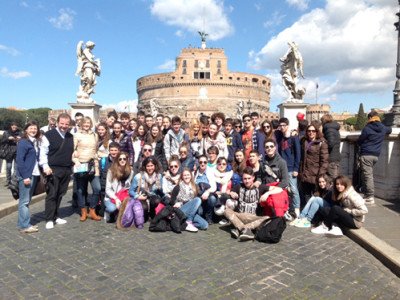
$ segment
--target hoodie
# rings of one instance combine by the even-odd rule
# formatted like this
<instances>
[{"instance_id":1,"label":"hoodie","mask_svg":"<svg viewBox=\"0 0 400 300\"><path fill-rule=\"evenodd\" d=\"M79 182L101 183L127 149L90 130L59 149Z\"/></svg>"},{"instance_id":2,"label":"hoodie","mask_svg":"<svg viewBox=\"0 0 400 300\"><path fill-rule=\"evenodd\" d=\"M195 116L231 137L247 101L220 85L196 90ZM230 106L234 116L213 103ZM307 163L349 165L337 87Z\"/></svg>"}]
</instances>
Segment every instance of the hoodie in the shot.
<instances>
[{"instance_id":1,"label":"hoodie","mask_svg":"<svg viewBox=\"0 0 400 300\"><path fill-rule=\"evenodd\" d=\"M392 128L386 126L381 123L378 117L373 117L375 118L371 118L367 125L364 128L358 140L358 144L360 145L360 150L358 154L366 156L374 156L379 157L385 137L385 135L392 133Z\"/></svg>"}]
</instances>

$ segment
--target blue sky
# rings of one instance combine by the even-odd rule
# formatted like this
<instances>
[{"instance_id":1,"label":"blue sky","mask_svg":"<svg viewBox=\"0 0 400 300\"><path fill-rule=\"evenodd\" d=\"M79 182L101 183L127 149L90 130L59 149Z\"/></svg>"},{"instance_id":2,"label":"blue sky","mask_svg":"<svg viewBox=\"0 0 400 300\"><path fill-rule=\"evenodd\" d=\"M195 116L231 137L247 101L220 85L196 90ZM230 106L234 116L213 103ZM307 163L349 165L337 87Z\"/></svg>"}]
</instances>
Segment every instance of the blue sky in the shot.
<instances>
[{"instance_id":1,"label":"blue sky","mask_svg":"<svg viewBox=\"0 0 400 300\"><path fill-rule=\"evenodd\" d=\"M281 84L279 57L283 56L288 48L287 41L296 41L303 56L305 79L299 83L307 89L305 100L310 103L316 103L316 82L318 82L318 104L329 103L332 111L340 112L344 111L357 112L359 103L363 101L366 112L372 108L388 108L393 102L397 41L397 33L394 29L398 4L392 0L230 0L160 0L102 1L82 0L32 1L2 0L0 4L0 107L12 106L22 108L49 107L53 109L69 108L68 103L75 102L79 84L79 77L74 77L77 65L76 48L79 40L96 42L93 54L102 61L102 73L92 97L97 103L107 107L122 109L128 104L133 113L137 101L136 80L145 75L173 71L175 58L183 47L202 45L197 31L202 30L204 23L209 36L206 46L224 48L228 59L229 71L249 72L267 76L272 79L271 112L288 97Z\"/></svg>"}]
</instances>

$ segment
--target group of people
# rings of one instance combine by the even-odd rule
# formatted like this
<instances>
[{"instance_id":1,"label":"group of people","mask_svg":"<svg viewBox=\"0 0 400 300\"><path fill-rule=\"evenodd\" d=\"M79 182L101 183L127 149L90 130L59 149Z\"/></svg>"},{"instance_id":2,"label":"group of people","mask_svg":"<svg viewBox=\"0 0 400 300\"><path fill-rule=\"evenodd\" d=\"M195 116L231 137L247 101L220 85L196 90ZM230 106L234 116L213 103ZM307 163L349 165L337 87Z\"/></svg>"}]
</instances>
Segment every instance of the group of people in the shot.
<instances>
[{"instance_id":1,"label":"group of people","mask_svg":"<svg viewBox=\"0 0 400 300\"><path fill-rule=\"evenodd\" d=\"M47 192L45 203L46 230L68 222L59 216L60 201L67 191L72 173L74 180L74 193L80 212L80 221L105 219L109 223L117 221L123 202L133 198L142 204L144 221L153 221L159 211L167 206L182 211L185 219L184 229L193 232L206 229L213 223L231 224L231 235L241 241L254 239L254 230L265 220L278 212L296 227L311 227L312 223L316 225L311 232L342 235L340 227L357 228L361 226L368 211L365 202L373 202L373 186L366 170L366 200L354 190L349 178L340 174L340 141L339 126L330 115L324 115L320 121L308 123L302 114L298 115L299 125L296 130L289 130L289 120L285 118L273 121L265 120L261 122L258 113L244 114L242 120L227 118L220 112L214 113L211 117L203 116L189 124L184 122L177 116L171 117L160 115L154 118L141 112L132 120L127 112L118 116L113 110L104 122L94 125L90 118L77 113L74 120L66 113L58 115L55 128L40 128L36 122L30 122L25 125L22 136L17 145L16 162L20 191L18 226L20 231L26 233L37 232L39 228L30 224L29 203L40 174L46 178ZM360 137L361 160L373 165L379 155L385 135L390 132L380 121L376 113L372 111L369 116L370 121ZM88 195L88 183L92 186L92 194ZM272 198L279 199L283 203L273 203ZM279 209L270 209L272 205Z\"/></svg>"}]
</instances>

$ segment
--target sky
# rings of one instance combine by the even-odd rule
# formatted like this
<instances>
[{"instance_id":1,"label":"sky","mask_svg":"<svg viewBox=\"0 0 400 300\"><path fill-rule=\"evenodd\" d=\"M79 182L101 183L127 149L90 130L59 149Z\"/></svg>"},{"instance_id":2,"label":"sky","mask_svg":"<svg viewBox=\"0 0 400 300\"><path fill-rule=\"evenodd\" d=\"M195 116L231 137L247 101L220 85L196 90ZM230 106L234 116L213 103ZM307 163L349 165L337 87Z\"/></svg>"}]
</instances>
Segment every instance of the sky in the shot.
<instances>
[{"instance_id":1,"label":"sky","mask_svg":"<svg viewBox=\"0 0 400 300\"><path fill-rule=\"evenodd\" d=\"M330 104L331 111L356 113L361 102L365 111L375 108L389 108L393 103L398 34L393 24L397 21L398 4L393 0L176 0L132 0L128 1L82 0L33 1L1 0L0 5L0 107L69 109L68 103L75 103L80 82L79 77L75 77L77 65L76 48L79 41L93 41L96 45L92 53L101 60L102 74L97 79L96 93L91 96L99 104L106 108L135 112L137 103L136 80L145 75L174 71L176 57L184 47L201 47L201 39L197 31L205 30L208 34L207 47L224 48L228 59L228 69L233 72L247 72L266 76L271 79L271 95L270 111L277 112L277 106L289 97L281 83L279 58L286 54L288 43L295 40L303 57L305 79L299 80L299 85L306 88L305 102L312 104Z\"/></svg>"}]
</instances>

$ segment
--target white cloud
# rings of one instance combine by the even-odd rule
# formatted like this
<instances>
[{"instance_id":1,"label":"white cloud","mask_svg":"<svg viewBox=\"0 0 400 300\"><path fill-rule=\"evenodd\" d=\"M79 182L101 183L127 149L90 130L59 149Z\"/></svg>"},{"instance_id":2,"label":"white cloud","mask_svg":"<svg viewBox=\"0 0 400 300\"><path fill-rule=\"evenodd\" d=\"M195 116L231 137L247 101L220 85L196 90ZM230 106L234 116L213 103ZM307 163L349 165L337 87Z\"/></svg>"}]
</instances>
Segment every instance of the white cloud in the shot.
<instances>
[{"instance_id":1,"label":"white cloud","mask_svg":"<svg viewBox=\"0 0 400 300\"><path fill-rule=\"evenodd\" d=\"M23 1L21 3L20 1L20 6L27 8L30 6L26 3L28 2Z\"/></svg>"},{"instance_id":2,"label":"white cloud","mask_svg":"<svg viewBox=\"0 0 400 300\"><path fill-rule=\"evenodd\" d=\"M205 31L209 34L208 38L211 40L218 40L234 32L234 28L230 23L226 13L232 11L233 7L224 8L224 3L220 0L206 0L202 1L184 0L153 0L153 4L151 6L151 13L157 17L161 21L173 26L177 26L186 31L197 34L198 31L203 31L203 10L204 8L205 24Z\"/></svg>"},{"instance_id":3,"label":"white cloud","mask_svg":"<svg viewBox=\"0 0 400 300\"><path fill-rule=\"evenodd\" d=\"M257 11L260 11L262 8L261 3L255 3L254 5Z\"/></svg>"},{"instance_id":4,"label":"white cloud","mask_svg":"<svg viewBox=\"0 0 400 300\"><path fill-rule=\"evenodd\" d=\"M74 15L76 15L75 11L69 8L63 8L59 10L60 15L57 17L50 18L49 21L51 23L58 29L65 30L69 30L73 29Z\"/></svg>"},{"instance_id":5,"label":"white cloud","mask_svg":"<svg viewBox=\"0 0 400 300\"><path fill-rule=\"evenodd\" d=\"M1 70L1 76L4 77L10 77L14 79L18 79L31 76L31 73L26 71L13 72L9 72L7 68L5 67L4 66Z\"/></svg>"},{"instance_id":6,"label":"white cloud","mask_svg":"<svg viewBox=\"0 0 400 300\"><path fill-rule=\"evenodd\" d=\"M251 59L250 65L259 70L266 69L271 73L275 72L279 75L280 62L279 58L285 54L288 48L287 41L296 41L303 56L304 62L304 73L308 80L314 81L318 77L324 84L320 83L320 89L321 97L334 100L337 94L348 93L379 93L384 92L393 85L394 80L397 44L397 34L394 30L393 24L395 19L396 3L385 0L378 1L354 0L350 2L345 0L327 0L326 8L320 9L315 9L303 15L298 21L275 36ZM307 79L298 84L307 87L306 97L314 97L316 91L308 88ZM274 92L277 97L283 88L278 81L278 87L273 85L270 90L279 89Z\"/></svg>"},{"instance_id":7,"label":"white cloud","mask_svg":"<svg viewBox=\"0 0 400 300\"><path fill-rule=\"evenodd\" d=\"M138 99L134 99L136 100L126 100L113 104L104 104L102 105L102 109L106 109L111 108L115 109L118 112L122 112L126 111L127 112L136 113L137 111Z\"/></svg>"},{"instance_id":8,"label":"white cloud","mask_svg":"<svg viewBox=\"0 0 400 300\"><path fill-rule=\"evenodd\" d=\"M309 0L286 0L286 1L290 6L294 6L298 8L300 10L306 10L308 7L308 3L311 1Z\"/></svg>"},{"instance_id":9,"label":"white cloud","mask_svg":"<svg viewBox=\"0 0 400 300\"><path fill-rule=\"evenodd\" d=\"M8 47L3 45L0 45L0 50L2 50L6 52L8 54L13 55L11 56L16 56L20 54L21 53L17 50L13 48Z\"/></svg>"},{"instance_id":10,"label":"white cloud","mask_svg":"<svg viewBox=\"0 0 400 300\"><path fill-rule=\"evenodd\" d=\"M286 16L287 15L281 14L277 11L275 11L272 15L269 20L264 23L264 26L265 28L276 25L279 25Z\"/></svg>"},{"instance_id":11,"label":"white cloud","mask_svg":"<svg viewBox=\"0 0 400 300\"><path fill-rule=\"evenodd\" d=\"M175 66L176 64L175 60L167 60L166 62L161 65L158 66L157 69L162 70L174 71L175 70Z\"/></svg>"}]
</instances>

